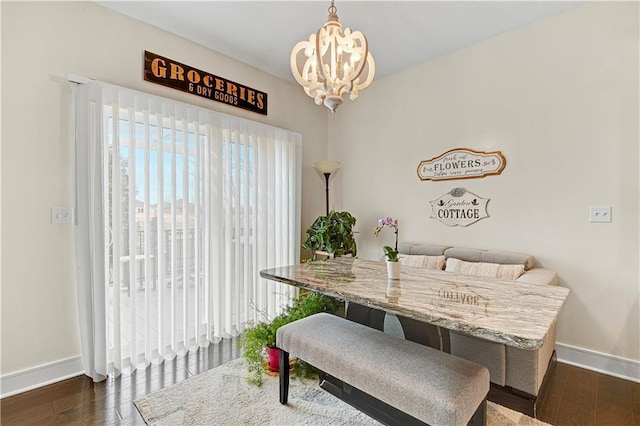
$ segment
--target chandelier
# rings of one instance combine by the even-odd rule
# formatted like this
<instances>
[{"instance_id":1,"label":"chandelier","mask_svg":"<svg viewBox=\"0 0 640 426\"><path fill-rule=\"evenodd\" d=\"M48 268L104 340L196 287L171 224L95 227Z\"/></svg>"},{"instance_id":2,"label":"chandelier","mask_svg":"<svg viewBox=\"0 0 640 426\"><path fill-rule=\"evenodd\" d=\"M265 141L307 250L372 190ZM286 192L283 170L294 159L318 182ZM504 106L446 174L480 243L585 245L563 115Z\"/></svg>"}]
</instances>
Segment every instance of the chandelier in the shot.
<instances>
[{"instance_id":1,"label":"chandelier","mask_svg":"<svg viewBox=\"0 0 640 426\"><path fill-rule=\"evenodd\" d=\"M359 31L352 32L348 27L343 31L337 15L337 9L332 1L328 10L329 14L327 22L315 33L310 35L308 40L302 41L295 45L291 54L291 66L292 72L297 82L302 85L306 94L314 99L317 105L323 104L333 112L342 104L344 93L349 93L352 101L358 97L359 91L369 86L373 79L375 72L375 66L373 58L369 51L366 37Z\"/></svg>"}]
</instances>

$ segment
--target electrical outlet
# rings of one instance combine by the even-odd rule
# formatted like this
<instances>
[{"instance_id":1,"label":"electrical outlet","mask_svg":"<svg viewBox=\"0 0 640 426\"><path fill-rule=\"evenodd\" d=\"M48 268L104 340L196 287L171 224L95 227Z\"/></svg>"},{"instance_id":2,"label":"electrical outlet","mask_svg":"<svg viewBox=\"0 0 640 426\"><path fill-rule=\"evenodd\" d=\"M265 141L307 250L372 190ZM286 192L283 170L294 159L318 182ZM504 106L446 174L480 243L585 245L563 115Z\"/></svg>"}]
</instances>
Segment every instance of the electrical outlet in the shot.
<instances>
[{"instance_id":1,"label":"electrical outlet","mask_svg":"<svg viewBox=\"0 0 640 426\"><path fill-rule=\"evenodd\" d=\"M595 223L609 223L612 221L611 214L611 206L599 206L593 207L593 205L590 209L590 222Z\"/></svg>"},{"instance_id":2,"label":"electrical outlet","mask_svg":"<svg viewBox=\"0 0 640 426\"><path fill-rule=\"evenodd\" d=\"M51 224L73 224L73 208L69 207L51 207Z\"/></svg>"}]
</instances>

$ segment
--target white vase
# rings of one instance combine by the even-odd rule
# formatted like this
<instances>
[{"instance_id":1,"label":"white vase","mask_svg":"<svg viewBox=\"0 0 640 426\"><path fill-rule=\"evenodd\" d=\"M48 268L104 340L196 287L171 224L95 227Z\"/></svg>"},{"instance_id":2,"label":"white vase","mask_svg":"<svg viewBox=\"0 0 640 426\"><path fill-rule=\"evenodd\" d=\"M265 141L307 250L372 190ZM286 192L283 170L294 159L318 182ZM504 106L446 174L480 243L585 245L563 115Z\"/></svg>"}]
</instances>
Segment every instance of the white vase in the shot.
<instances>
[{"instance_id":1,"label":"white vase","mask_svg":"<svg viewBox=\"0 0 640 426\"><path fill-rule=\"evenodd\" d=\"M401 264L397 261L394 262L386 260L388 278L394 280L398 280L400 277L400 268Z\"/></svg>"}]
</instances>

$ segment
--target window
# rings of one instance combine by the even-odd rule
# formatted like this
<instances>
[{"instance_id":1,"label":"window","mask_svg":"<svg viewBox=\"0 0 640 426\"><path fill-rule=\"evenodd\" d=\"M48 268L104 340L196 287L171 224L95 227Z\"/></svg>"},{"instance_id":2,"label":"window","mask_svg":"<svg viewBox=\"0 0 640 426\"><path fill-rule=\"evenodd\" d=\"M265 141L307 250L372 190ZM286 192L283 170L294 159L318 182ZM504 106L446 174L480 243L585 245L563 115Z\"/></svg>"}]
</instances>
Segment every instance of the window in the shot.
<instances>
[{"instance_id":1,"label":"window","mask_svg":"<svg viewBox=\"0 0 640 426\"><path fill-rule=\"evenodd\" d=\"M299 242L301 135L292 132L101 83L92 83L80 86L77 97L78 157L78 183L84 175L89 185L78 187L78 246L89 246L89 255L78 255L79 271L84 266L91 272L77 275L81 303L93 304L81 310L82 321L91 325L82 334L94 345L89 355L96 363L92 377L129 371L205 346L222 338L238 335L246 325L279 313L295 294L295 289L259 278L259 270L297 262Z\"/></svg>"}]
</instances>

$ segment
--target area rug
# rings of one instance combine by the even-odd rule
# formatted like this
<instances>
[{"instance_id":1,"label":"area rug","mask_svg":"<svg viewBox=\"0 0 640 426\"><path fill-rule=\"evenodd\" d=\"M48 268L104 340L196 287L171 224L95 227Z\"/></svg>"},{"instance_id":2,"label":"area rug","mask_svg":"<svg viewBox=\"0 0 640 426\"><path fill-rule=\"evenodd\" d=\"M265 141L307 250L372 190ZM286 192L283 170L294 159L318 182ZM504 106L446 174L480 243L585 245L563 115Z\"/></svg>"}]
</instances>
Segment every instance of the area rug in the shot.
<instances>
[{"instance_id":1,"label":"area rug","mask_svg":"<svg viewBox=\"0 0 640 426\"><path fill-rule=\"evenodd\" d=\"M317 380L291 378L288 405L281 405L278 400L279 390L278 377L266 377L262 388L249 384L246 379L248 375L243 357L173 385L135 400L134 403L147 424L152 425L262 425L284 426L291 425L380 425L380 423L347 404L320 388ZM523 425L540 426L545 424L522 414L489 402L487 422L489 426L500 426Z\"/></svg>"}]
</instances>

